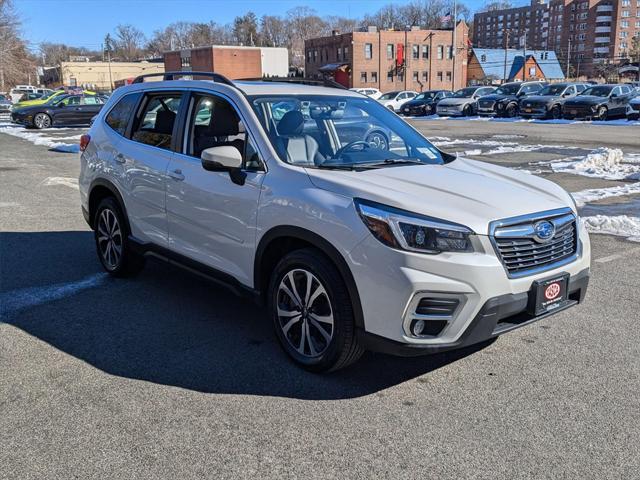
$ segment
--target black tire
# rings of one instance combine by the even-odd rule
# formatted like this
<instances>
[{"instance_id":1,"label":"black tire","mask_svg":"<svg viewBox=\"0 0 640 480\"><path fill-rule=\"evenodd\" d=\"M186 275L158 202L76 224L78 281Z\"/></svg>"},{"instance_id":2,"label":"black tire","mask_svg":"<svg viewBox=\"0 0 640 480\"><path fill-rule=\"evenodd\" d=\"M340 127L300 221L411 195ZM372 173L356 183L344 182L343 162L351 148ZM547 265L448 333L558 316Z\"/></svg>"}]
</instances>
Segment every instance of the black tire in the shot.
<instances>
[{"instance_id":1,"label":"black tire","mask_svg":"<svg viewBox=\"0 0 640 480\"><path fill-rule=\"evenodd\" d=\"M144 266L145 261L143 256L134 252L128 239L129 233L126 220L116 199L112 197L107 197L101 201L96 211L93 221L94 235L98 257L104 269L114 277L129 277L138 274Z\"/></svg>"},{"instance_id":2,"label":"black tire","mask_svg":"<svg viewBox=\"0 0 640 480\"><path fill-rule=\"evenodd\" d=\"M550 111L549 116L552 119L561 119L562 117L562 111L560 105L554 105Z\"/></svg>"},{"instance_id":3,"label":"black tire","mask_svg":"<svg viewBox=\"0 0 640 480\"><path fill-rule=\"evenodd\" d=\"M608 109L606 106L602 106L598 108L598 113L597 115L598 119L602 121L606 121L608 118Z\"/></svg>"},{"instance_id":4,"label":"black tire","mask_svg":"<svg viewBox=\"0 0 640 480\"><path fill-rule=\"evenodd\" d=\"M507 106L505 110L505 116L508 118L515 118L518 114L518 107L516 104L512 103Z\"/></svg>"},{"instance_id":5,"label":"black tire","mask_svg":"<svg viewBox=\"0 0 640 480\"><path fill-rule=\"evenodd\" d=\"M276 334L282 348L297 364L312 372L334 371L345 367L358 360L364 351L357 341L353 309L347 287L340 273L333 263L320 252L310 247L291 252L281 259L272 273L268 293L268 307ZM286 287L295 295L299 288L304 292L309 291L309 299L313 298L317 288L322 288L324 293L317 296L307 305L305 299L301 298L302 306L298 306L291 296L287 294ZM330 329L327 323L320 324L316 318L327 318L332 315ZM309 277L306 273L312 274L311 285L317 285L306 290L306 281ZM295 289L290 288L293 277ZM320 327L328 337L321 335Z\"/></svg>"},{"instance_id":6,"label":"black tire","mask_svg":"<svg viewBox=\"0 0 640 480\"><path fill-rule=\"evenodd\" d=\"M467 104L463 109L463 116L467 116L466 117L474 115L473 114L473 108L472 106Z\"/></svg>"}]
</instances>

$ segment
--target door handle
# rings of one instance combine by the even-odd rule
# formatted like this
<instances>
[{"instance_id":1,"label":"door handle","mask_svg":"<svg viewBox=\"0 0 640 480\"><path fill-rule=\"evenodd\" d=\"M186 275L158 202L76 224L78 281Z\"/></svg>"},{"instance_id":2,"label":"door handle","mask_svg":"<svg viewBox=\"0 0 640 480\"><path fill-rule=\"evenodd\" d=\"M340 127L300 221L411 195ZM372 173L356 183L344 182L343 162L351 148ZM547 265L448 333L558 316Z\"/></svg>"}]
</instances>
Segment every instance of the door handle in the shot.
<instances>
[{"instance_id":1,"label":"door handle","mask_svg":"<svg viewBox=\"0 0 640 480\"><path fill-rule=\"evenodd\" d=\"M172 178L177 181L183 181L185 178L184 174L181 173L183 172L179 169L174 169L176 170L170 171L168 172L168 176Z\"/></svg>"},{"instance_id":2,"label":"door handle","mask_svg":"<svg viewBox=\"0 0 640 480\"><path fill-rule=\"evenodd\" d=\"M126 159L124 155L121 153L120 153L115 156L115 160L117 163L121 163L121 164L125 163Z\"/></svg>"}]
</instances>

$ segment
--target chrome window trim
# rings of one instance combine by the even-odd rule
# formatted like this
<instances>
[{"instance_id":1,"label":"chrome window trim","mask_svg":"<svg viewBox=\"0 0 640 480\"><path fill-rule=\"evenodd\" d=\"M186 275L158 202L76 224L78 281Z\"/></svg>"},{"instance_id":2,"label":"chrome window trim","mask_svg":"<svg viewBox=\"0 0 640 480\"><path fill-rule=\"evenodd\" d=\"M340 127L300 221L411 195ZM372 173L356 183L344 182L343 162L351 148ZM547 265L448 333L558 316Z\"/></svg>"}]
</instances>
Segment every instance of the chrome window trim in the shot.
<instances>
[{"instance_id":1,"label":"chrome window trim","mask_svg":"<svg viewBox=\"0 0 640 480\"><path fill-rule=\"evenodd\" d=\"M513 279L534 275L555 269L573 262L581 256L582 252L582 243L579 237L579 225L578 218L570 207L555 209L498 220L494 221L489 224L489 237L497 257L500 261L508 278ZM539 220L547 220L557 222L562 226L572 220L575 222L576 245L576 252L572 255L556 262L518 272L510 273L505 263L496 241L496 232L499 228L511 226L526 222L535 222ZM567 217L572 217L568 221Z\"/></svg>"}]
</instances>

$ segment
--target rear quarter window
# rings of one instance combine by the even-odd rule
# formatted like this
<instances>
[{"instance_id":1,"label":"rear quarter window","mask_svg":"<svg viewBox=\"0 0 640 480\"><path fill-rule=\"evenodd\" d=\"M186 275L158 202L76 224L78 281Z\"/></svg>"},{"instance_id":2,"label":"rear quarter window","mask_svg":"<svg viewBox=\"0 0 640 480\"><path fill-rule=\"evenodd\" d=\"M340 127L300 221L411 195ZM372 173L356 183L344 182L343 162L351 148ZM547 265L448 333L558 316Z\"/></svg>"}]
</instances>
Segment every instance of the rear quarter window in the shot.
<instances>
[{"instance_id":1,"label":"rear quarter window","mask_svg":"<svg viewBox=\"0 0 640 480\"><path fill-rule=\"evenodd\" d=\"M140 93L132 93L121 98L105 117L105 123L120 135L124 136L128 125L140 97Z\"/></svg>"}]
</instances>

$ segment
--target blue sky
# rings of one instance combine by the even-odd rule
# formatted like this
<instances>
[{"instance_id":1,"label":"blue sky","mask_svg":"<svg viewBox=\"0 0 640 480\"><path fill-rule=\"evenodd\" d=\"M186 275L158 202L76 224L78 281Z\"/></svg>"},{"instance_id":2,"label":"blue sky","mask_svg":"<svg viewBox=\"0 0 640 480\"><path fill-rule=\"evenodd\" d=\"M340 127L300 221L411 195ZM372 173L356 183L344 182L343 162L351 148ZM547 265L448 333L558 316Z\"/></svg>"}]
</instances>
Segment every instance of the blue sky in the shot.
<instances>
[{"instance_id":1,"label":"blue sky","mask_svg":"<svg viewBox=\"0 0 640 480\"><path fill-rule=\"evenodd\" d=\"M290 8L301 5L306 5L316 10L319 15L340 15L350 17L360 17L365 13L374 12L390 0L205 0L14 0L15 6L23 21L23 31L33 50L37 48L37 44L44 41L65 43L78 46L99 49L106 33L111 32L118 23L131 23L138 27L148 36L155 30L159 29L174 21L214 21L222 24L230 22L236 16L252 10L259 16L266 14L283 14ZM466 4L473 10L478 9L485 0L467 0ZM392 3L400 4L407 3L407 0L398 0Z\"/></svg>"}]
</instances>

